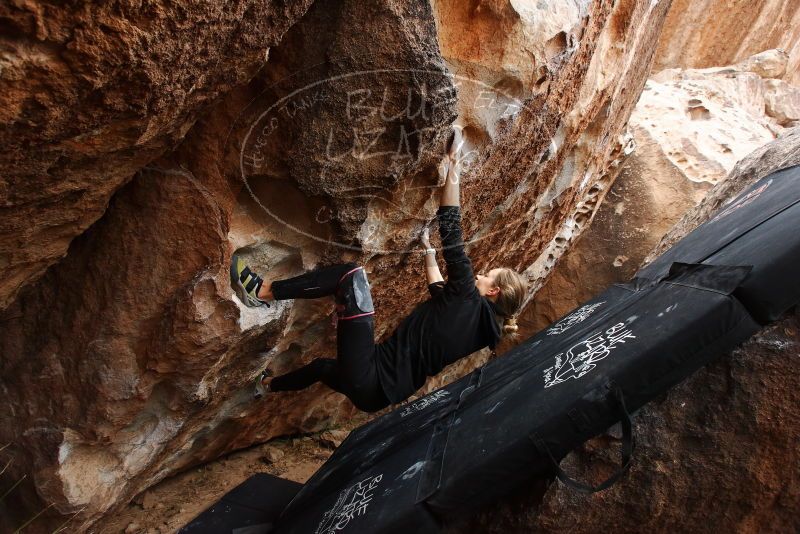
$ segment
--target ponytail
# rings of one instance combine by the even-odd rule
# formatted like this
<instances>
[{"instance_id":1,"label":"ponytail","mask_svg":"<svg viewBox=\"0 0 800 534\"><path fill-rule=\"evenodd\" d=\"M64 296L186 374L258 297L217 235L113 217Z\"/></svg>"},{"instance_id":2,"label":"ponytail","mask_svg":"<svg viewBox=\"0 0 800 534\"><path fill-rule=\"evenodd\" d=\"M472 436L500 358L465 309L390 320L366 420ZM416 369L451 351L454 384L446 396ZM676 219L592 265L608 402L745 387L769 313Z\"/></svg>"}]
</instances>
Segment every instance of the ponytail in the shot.
<instances>
[{"instance_id":1,"label":"ponytail","mask_svg":"<svg viewBox=\"0 0 800 534\"><path fill-rule=\"evenodd\" d=\"M498 310L498 323L502 318L501 330L503 336L517 336L518 329L517 318L520 311L527 292L527 283L521 275L512 269L508 268L501 268L495 278L495 286L501 289L494 304Z\"/></svg>"},{"instance_id":2,"label":"ponytail","mask_svg":"<svg viewBox=\"0 0 800 534\"><path fill-rule=\"evenodd\" d=\"M504 335L509 335L513 336L517 335L518 328L516 316L511 316L513 317L508 317L504 318L503 322L502 329Z\"/></svg>"}]
</instances>

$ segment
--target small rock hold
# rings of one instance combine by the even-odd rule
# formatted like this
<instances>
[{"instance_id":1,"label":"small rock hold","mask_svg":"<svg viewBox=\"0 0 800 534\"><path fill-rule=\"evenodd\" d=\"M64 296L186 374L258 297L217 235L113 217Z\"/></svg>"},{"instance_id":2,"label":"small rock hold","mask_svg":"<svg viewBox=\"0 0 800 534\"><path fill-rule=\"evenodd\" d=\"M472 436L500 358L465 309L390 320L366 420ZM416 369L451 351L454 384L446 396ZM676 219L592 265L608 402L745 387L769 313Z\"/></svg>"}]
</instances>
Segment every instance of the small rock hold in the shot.
<instances>
[{"instance_id":1,"label":"small rock hold","mask_svg":"<svg viewBox=\"0 0 800 534\"><path fill-rule=\"evenodd\" d=\"M283 458L285 454L283 451L274 447L267 447L264 454L260 459L263 462L267 464L271 464L275 463Z\"/></svg>"},{"instance_id":2,"label":"small rock hold","mask_svg":"<svg viewBox=\"0 0 800 534\"><path fill-rule=\"evenodd\" d=\"M124 529L125 534L131 534L135 533L139 531L141 527L138 523L134 522L132 522L128 524L128 526Z\"/></svg>"},{"instance_id":3,"label":"small rock hold","mask_svg":"<svg viewBox=\"0 0 800 534\"><path fill-rule=\"evenodd\" d=\"M143 509L148 510L154 508L158 502L156 497L153 492L147 492L142 496L141 503Z\"/></svg>"},{"instance_id":4,"label":"small rock hold","mask_svg":"<svg viewBox=\"0 0 800 534\"><path fill-rule=\"evenodd\" d=\"M348 436L349 432L342 430L332 430L324 432L319 436L318 441L321 445L331 448L335 448L339 447L344 439Z\"/></svg>"}]
</instances>

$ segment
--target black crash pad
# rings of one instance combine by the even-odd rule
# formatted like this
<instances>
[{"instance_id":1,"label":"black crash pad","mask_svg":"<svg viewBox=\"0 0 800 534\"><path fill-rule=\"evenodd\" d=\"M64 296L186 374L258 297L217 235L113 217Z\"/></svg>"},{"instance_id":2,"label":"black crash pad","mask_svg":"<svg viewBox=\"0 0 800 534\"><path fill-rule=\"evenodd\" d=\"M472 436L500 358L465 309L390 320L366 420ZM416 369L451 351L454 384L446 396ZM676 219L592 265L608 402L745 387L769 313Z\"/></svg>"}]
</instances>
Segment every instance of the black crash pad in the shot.
<instances>
[{"instance_id":1,"label":"black crash pad","mask_svg":"<svg viewBox=\"0 0 800 534\"><path fill-rule=\"evenodd\" d=\"M715 265L752 265L752 271L735 294L745 305L753 317L763 323L773 321L800 299L800 176L800 166L794 166L773 173L760 180L721 208L706 222L699 226L650 264L639 271L636 276L653 280L657 280L667 275L673 262L700 263Z\"/></svg>"},{"instance_id":2,"label":"black crash pad","mask_svg":"<svg viewBox=\"0 0 800 534\"><path fill-rule=\"evenodd\" d=\"M180 530L180 534L264 534L270 532L275 520L301 488L302 484L283 479L264 473L259 473L252 476L226 494L216 503L201 514Z\"/></svg>"},{"instance_id":3,"label":"black crash pad","mask_svg":"<svg viewBox=\"0 0 800 534\"><path fill-rule=\"evenodd\" d=\"M275 533L402 532L433 532L533 480L553 472L553 461L621 419L621 412L610 392L621 390L629 410L633 410L662 393L714 357L723 354L754 333L760 327L731 294L748 274L751 268L678 265L658 284L631 284L615 286L524 343L458 381L390 413L352 433L296 496L276 524Z\"/></svg>"}]
</instances>

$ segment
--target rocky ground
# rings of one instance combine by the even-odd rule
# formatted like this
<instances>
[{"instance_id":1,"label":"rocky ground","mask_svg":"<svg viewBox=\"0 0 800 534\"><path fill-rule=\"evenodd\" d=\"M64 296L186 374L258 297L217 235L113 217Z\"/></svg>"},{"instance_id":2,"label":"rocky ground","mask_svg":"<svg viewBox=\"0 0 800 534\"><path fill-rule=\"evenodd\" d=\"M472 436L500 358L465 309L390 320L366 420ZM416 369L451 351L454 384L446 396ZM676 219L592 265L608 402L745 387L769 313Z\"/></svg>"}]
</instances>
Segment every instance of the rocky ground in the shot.
<instances>
[{"instance_id":1,"label":"rocky ground","mask_svg":"<svg viewBox=\"0 0 800 534\"><path fill-rule=\"evenodd\" d=\"M230 454L218 460L192 469L163 481L138 496L114 516L113 520L104 525L100 532L111 534L123 533L128 534L163 534L175 532L222 497L226 493L255 473L267 473L297 482L305 482L327 459L335 448L347 434L348 430L342 428L306 436L279 439ZM358 419L353 419L353 425L357 424Z\"/></svg>"}]
</instances>

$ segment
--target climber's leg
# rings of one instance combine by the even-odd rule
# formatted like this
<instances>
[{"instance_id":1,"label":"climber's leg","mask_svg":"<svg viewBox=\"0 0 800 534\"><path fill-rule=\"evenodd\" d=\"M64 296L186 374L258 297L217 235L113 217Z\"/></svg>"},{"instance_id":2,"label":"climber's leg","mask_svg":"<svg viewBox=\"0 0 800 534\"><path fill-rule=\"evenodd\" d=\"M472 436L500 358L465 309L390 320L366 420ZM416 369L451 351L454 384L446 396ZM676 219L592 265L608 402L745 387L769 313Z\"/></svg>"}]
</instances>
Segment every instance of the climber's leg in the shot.
<instances>
[{"instance_id":1,"label":"climber's leg","mask_svg":"<svg viewBox=\"0 0 800 534\"><path fill-rule=\"evenodd\" d=\"M317 298L335 294L340 281L348 272L358 268L356 263L346 263L322 267L289 279L272 281L270 290L275 300Z\"/></svg>"},{"instance_id":2,"label":"climber's leg","mask_svg":"<svg viewBox=\"0 0 800 534\"><path fill-rule=\"evenodd\" d=\"M327 358L316 359L301 368L283 375L269 379L267 383L262 382L262 387L257 389L259 398L263 392L279 392L303 390L319 382L349 398L357 408L369 412L377 411L389 405L378 380L376 366L370 350L375 350L371 337L368 344L366 334L372 335L372 328L362 322L360 327L345 327L350 338L344 343L338 343L340 351L346 348L353 350L345 354L341 352L338 360ZM344 360L346 367L341 364ZM368 348L371 342L372 349Z\"/></svg>"},{"instance_id":3,"label":"climber's leg","mask_svg":"<svg viewBox=\"0 0 800 534\"><path fill-rule=\"evenodd\" d=\"M378 377L374 336L374 317L371 313L348 319L339 319L337 326L337 359L339 379L344 394L348 396L355 406L361 410L369 412L378 411L390 404L384 393Z\"/></svg>"},{"instance_id":4,"label":"climber's leg","mask_svg":"<svg viewBox=\"0 0 800 534\"><path fill-rule=\"evenodd\" d=\"M273 282L272 291L276 299L303 298L314 298L334 294L337 305L337 360L318 359L303 367L286 375L272 379L269 387L269 391L286 391L302 389L321 381L336 391L345 394L359 409L370 412L378 410L390 404L384 394L378 378L375 356L374 329L374 310L368 280L362 267L351 263L320 268L293 278Z\"/></svg>"},{"instance_id":5,"label":"climber's leg","mask_svg":"<svg viewBox=\"0 0 800 534\"><path fill-rule=\"evenodd\" d=\"M374 337L374 309L366 273L362 267L356 267L346 272L339 282L335 298L337 305L337 357L339 376L346 394L359 409L370 412L379 410L389 404L378 378Z\"/></svg>"},{"instance_id":6,"label":"climber's leg","mask_svg":"<svg viewBox=\"0 0 800 534\"><path fill-rule=\"evenodd\" d=\"M269 384L269 391L295 391L305 389L318 382L322 382L330 388L341 392L339 377L337 367L337 360L329 358L321 358L314 360L308 364L296 370L281 376L274 377Z\"/></svg>"}]
</instances>

